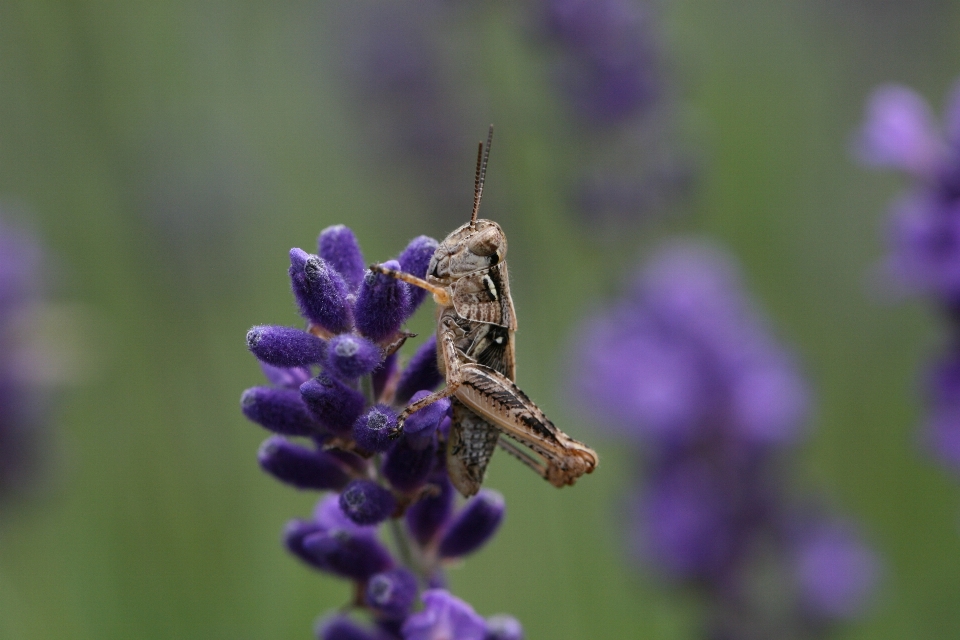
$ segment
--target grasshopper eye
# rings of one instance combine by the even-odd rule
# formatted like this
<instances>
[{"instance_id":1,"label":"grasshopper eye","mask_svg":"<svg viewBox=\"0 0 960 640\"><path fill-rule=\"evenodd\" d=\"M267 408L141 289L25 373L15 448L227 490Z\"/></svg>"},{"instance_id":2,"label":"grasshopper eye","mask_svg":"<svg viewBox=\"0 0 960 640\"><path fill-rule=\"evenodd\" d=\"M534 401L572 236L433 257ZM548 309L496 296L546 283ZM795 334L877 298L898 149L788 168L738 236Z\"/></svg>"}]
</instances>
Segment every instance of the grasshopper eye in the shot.
<instances>
[{"instance_id":1,"label":"grasshopper eye","mask_svg":"<svg viewBox=\"0 0 960 640\"><path fill-rule=\"evenodd\" d=\"M469 240L467 247L469 251L475 255L482 257L494 257L497 259L490 264L494 264L500 260L505 249L505 244L502 232L497 228L488 228L477 233L474 237Z\"/></svg>"}]
</instances>

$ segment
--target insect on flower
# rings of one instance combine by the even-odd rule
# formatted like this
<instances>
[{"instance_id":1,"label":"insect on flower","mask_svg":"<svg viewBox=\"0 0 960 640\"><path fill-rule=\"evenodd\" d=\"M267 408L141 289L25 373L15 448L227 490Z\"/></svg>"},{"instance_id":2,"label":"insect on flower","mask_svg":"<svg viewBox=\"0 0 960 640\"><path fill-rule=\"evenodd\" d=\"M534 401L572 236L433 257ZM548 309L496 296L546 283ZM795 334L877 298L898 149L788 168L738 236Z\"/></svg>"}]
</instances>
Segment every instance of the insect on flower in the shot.
<instances>
[{"instance_id":1,"label":"insect on flower","mask_svg":"<svg viewBox=\"0 0 960 640\"><path fill-rule=\"evenodd\" d=\"M580 476L592 472L599 462L595 451L561 432L514 383L515 371L514 335L517 323L509 288L505 258L507 247L506 237L497 222L477 218L493 131L491 124L486 143L479 144L473 208L470 221L448 235L434 253L424 279L377 264L369 268L429 291L437 304L437 341L438 365L446 380L446 387L408 405L399 416L396 435L402 431L404 420L411 414L443 398L452 397L452 417L447 448L447 465L451 480L464 497L477 494L490 459L497 444L557 487L573 484Z\"/></svg>"}]
</instances>

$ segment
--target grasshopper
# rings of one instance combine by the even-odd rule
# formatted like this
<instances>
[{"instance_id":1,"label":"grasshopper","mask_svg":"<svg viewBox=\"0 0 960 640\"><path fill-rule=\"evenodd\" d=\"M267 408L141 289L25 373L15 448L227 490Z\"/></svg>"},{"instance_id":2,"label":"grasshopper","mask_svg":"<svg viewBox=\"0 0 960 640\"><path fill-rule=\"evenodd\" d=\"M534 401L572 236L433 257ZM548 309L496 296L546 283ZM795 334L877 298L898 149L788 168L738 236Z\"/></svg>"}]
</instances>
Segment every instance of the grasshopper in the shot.
<instances>
[{"instance_id":1,"label":"grasshopper","mask_svg":"<svg viewBox=\"0 0 960 640\"><path fill-rule=\"evenodd\" d=\"M493 131L491 124L486 143L479 144L472 215L470 221L448 235L431 258L425 280L375 264L369 268L431 292L437 305L437 331L438 365L446 380L446 387L407 406L400 414L396 434L401 433L404 420L411 414L443 398L452 396L452 417L447 446L447 465L451 481L466 498L477 493L483 481L486 468L497 444L557 487L573 484L580 476L592 472L599 462L595 451L561 432L515 384L514 334L518 327L510 292L505 258L507 247L506 235L495 221L477 218L482 194Z\"/></svg>"}]
</instances>

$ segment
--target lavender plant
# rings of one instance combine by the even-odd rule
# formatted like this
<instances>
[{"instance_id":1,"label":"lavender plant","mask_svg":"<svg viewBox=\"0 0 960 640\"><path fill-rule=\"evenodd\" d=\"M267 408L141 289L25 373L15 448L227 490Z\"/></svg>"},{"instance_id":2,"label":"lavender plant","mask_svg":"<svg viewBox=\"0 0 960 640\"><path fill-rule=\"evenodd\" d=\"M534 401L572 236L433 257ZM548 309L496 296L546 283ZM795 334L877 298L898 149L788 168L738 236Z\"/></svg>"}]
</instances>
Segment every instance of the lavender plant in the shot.
<instances>
[{"instance_id":1,"label":"lavender plant","mask_svg":"<svg viewBox=\"0 0 960 640\"><path fill-rule=\"evenodd\" d=\"M32 344L25 331L36 309L44 300L43 272L44 256L35 238L0 220L0 497L6 498L18 494L32 485L43 465L48 436L50 375L56 367L46 360L45 354Z\"/></svg>"},{"instance_id":2,"label":"lavender plant","mask_svg":"<svg viewBox=\"0 0 960 640\"><path fill-rule=\"evenodd\" d=\"M579 133L578 157L584 158L571 195L581 214L594 221L608 219L619 222L647 217L660 210L672 198L689 187L693 177L692 163L676 153L673 129L663 43L653 4L642 0L537 0L532 6L540 42L553 52L554 81L569 110L572 128Z\"/></svg>"},{"instance_id":3,"label":"lavender plant","mask_svg":"<svg viewBox=\"0 0 960 640\"><path fill-rule=\"evenodd\" d=\"M960 86L959 82L952 91L945 112L942 130L938 128L928 103L912 89L897 85L888 85L876 89L868 102L866 117L856 139L856 152L862 162L873 167L899 169L907 178L910 186L891 205L888 238L889 252L884 266L888 280L907 292L923 295L931 299L945 317L951 334L942 354L929 367L926 387L929 409L924 437L933 455L954 472L960 472L960 334L957 321L960 317Z\"/></svg>"},{"instance_id":4,"label":"lavender plant","mask_svg":"<svg viewBox=\"0 0 960 640\"><path fill-rule=\"evenodd\" d=\"M665 248L636 278L620 301L590 319L578 333L576 395L585 410L612 434L636 445L637 481L626 503L628 542L632 557L673 583L699 592L705 609L704 638L821 638L836 621L857 615L866 601L877 574L875 557L860 540L851 521L827 513L816 500L793 498L785 477L786 454L803 439L811 394L790 352L773 340L764 321L744 294L736 269L718 249L688 242Z\"/></svg>"},{"instance_id":5,"label":"lavender plant","mask_svg":"<svg viewBox=\"0 0 960 640\"><path fill-rule=\"evenodd\" d=\"M569 179L571 203L586 219L619 221L641 219L659 210L692 182L692 164L675 151L669 106L659 29L650 3L643 0L532 0L510 6L515 22L529 25L523 33L549 60L543 71L553 74L558 95L570 116L560 134L579 161L576 175ZM337 12L338 33L347 33L337 51L344 75L375 148L391 147L416 169L429 188L423 192L438 214L466 204L467 194L457 187L460 177L451 172L469 157L460 154L471 146L458 133L469 120L480 117L476 105L487 102L480 77L467 61L473 58L467 46L477 46L468 28L487 19L480 14L489 5L428 1L391 3L350 3Z\"/></svg>"},{"instance_id":6,"label":"lavender plant","mask_svg":"<svg viewBox=\"0 0 960 640\"><path fill-rule=\"evenodd\" d=\"M316 636L322 640L439 640L444 637L471 640L518 640L524 636L516 619L501 615L484 620L466 603L445 590L444 566L476 551L490 540L504 519L505 505L501 494L486 488L459 508L444 464L450 401L441 401L411 415L399 440L389 438L400 408L440 385L435 338L428 339L401 368L397 352L408 336L401 327L425 298L422 291L392 278L367 270L354 234L344 226L333 226L320 233L317 255L291 249L289 274L295 299L307 329L257 325L247 335L248 348L259 360L271 385L248 388L240 398L244 416L275 433L262 444L258 457L264 471L297 489L327 492L309 518L289 521L283 536L288 551L312 568L353 583L353 598L348 607L366 614L368 625L340 611L319 622ZM413 240L389 266L423 278L438 242L423 235Z\"/></svg>"}]
</instances>

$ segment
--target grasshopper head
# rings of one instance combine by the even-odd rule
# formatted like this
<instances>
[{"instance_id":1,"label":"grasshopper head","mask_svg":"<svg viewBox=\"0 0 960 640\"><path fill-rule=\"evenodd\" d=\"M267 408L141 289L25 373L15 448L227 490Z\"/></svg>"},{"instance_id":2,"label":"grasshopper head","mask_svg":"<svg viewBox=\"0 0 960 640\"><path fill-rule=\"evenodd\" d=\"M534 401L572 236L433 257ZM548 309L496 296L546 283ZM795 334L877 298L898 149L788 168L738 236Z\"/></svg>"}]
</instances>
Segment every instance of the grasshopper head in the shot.
<instances>
[{"instance_id":1,"label":"grasshopper head","mask_svg":"<svg viewBox=\"0 0 960 640\"><path fill-rule=\"evenodd\" d=\"M427 273L432 277L442 281L456 280L464 275L488 268L500 262L505 258L507 247L505 235L497 223L486 219L480 219L473 223L465 224L450 234L440 245L432 257Z\"/></svg>"}]
</instances>

